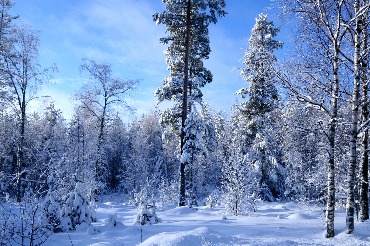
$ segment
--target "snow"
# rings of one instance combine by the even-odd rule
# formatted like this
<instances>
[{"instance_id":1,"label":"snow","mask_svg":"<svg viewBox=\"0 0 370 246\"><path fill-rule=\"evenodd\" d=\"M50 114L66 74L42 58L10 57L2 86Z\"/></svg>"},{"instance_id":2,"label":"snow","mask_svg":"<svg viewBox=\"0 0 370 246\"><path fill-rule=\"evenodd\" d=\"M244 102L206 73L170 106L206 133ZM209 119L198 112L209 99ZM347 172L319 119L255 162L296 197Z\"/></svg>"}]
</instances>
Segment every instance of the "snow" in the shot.
<instances>
[{"instance_id":1,"label":"snow","mask_svg":"<svg viewBox=\"0 0 370 246\"><path fill-rule=\"evenodd\" d=\"M175 245L181 246L182 245L230 245L234 243L234 241L232 237L225 236L220 233L211 230L206 227L200 227L193 230L188 231L174 232L165 232L157 234L149 238L139 245L142 246L150 246L159 245L163 246L170 245L176 246Z\"/></svg>"},{"instance_id":2,"label":"snow","mask_svg":"<svg viewBox=\"0 0 370 246\"><path fill-rule=\"evenodd\" d=\"M354 234L350 235L345 233L345 210L337 210L335 223L336 229L336 236L331 239L325 239L325 220L324 211L320 207L306 204L288 203L263 203L258 205L258 211L247 216L225 216L223 207L210 208L201 206L192 208L169 205L164 206L164 210L157 211L157 216L161 219L161 223L150 225L141 226L134 223L138 209L134 206L112 201L96 204L96 213L98 220L88 227L79 228L75 231L54 233L45 244L49 246L70 245L92 245L96 246L119 245L161 246L234 245L267 245L274 246L279 245L283 246L288 245L347 245L355 246L370 245L370 222L356 222ZM116 226L112 226L112 219L118 222Z\"/></svg>"}]
</instances>

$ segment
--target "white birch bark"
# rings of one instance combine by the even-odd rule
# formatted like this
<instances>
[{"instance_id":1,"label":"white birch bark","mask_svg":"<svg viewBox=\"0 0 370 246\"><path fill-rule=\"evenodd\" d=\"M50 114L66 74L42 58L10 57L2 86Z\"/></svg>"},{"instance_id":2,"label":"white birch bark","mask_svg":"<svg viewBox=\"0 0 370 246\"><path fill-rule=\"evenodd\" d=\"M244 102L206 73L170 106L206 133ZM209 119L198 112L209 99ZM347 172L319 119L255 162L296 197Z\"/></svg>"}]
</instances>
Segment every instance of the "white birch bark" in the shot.
<instances>
[{"instance_id":1,"label":"white birch bark","mask_svg":"<svg viewBox=\"0 0 370 246\"><path fill-rule=\"evenodd\" d=\"M347 180L348 184L347 191L346 218L346 232L350 234L354 229L354 221L355 199L355 193L354 189L355 183L356 157L356 147L358 127L359 112L358 108L359 102L360 73L360 51L361 45L360 41L361 29L361 19L359 15L359 0L354 0L354 7L356 18L356 24L354 36L354 79L352 99L352 118L350 134L350 161L348 169Z\"/></svg>"}]
</instances>

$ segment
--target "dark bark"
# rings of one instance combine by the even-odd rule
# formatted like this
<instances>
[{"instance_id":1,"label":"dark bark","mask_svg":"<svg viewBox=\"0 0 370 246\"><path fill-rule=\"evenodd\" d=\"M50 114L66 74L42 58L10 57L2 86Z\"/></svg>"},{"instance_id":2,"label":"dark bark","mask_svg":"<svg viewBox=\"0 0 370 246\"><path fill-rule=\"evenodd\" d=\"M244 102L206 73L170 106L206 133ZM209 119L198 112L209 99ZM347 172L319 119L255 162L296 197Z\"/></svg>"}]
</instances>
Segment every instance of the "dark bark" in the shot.
<instances>
[{"instance_id":1,"label":"dark bark","mask_svg":"<svg viewBox=\"0 0 370 246\"><path fill-rule=\"evenodd\" d=\"M101 175L99 168L100 169L102 162L101 150L103 145L104 129L105 123L105 119L107 104L107 94L105 93L103 109L102 116L100 120L99 132L98 136L98 140L96 156L95 168L94 173L95 171L95 182L99 182ZM94 190L94 200L97 201L98 201L98 196L99 190L97 185L96 188Z\"/></svg>"},{"instance_id":2,"label":"dark bark","mask_svg":"<svg viewBox=\"0 0 370 246\"><path fill-rule=\"evenodd\" d=\"M369 148L368 139L369 131L366 125L363 132L361 148L362 148L362 153L359 171L359 201L360 213L359 218L361 222L365 221L369 219L368 190L369 186L368 169L368 164L369 160L368 149ZM369 114L367 102L369 100L368 95L368 80L367 71L368 63L367 54L363 54L361 79L362 81L362 109L361 114L362 122L366 122L369 118ZM367 52L368 46L367 31L365 28L362 33L362 52ZM363 18L363 23L367 23L368 19L366 14ZM363 2L365 6L368 2L364 0Z\"/></svg>"},{"instance_id":3,"label":"dark bark","mask_svg":"<svg viewBox=\"0 0 370 246\"><path fill-rule=\"evenodd\" d=\"M183 87L182 110L182 117L181 140L181 154L183 154L183 148L185 144L185 131L184 133L186 118L187 120L188 100L188 87L189 63L190 41L190 35L191 15L190 17L191 11L191 0L188 0L187 3L186 26L185 48L184 61L184 76ZM186 164L181 161L180 166L180 185L179 190L180 188L179 206L185 206L186 202L185 191L185 168Z\"/></svg>"},{"instance_id":4,"label":"dark bark","mask_svg":"<svg viewBox=\"0 0 370 246\"><path fill-rule=\"evenodd\" d=\"M23 177L22 171L24 164L23 165L24 153L24 146L25 134L25 130L26 112L25 93L26 92L22 93L22 102L20 103L21 113L20 126L19 130L20 134L17 152L17 202L21 202L22 196L23 198L22 185L22 175Z\"/></svg>"},{"instance_id":5,"label":"dark bark","mask_svg":"<svg viewBox=\"0 0 370 246\"><path fill-rule=\"evenodd\" d=\"M362 143L362 153L360 167L359 178L360 176L359 189L359 201L360 213L359 218L361 222L363 222L369 219L369 208L368 201L369 203L368 192L369 186L368 181L369 183L368 172L368 161L369 163L368 149L369 145L368 144L368 129L365 129L363 134ZM368 119L368 111L364 112L364 109L362 112L362 118L367 117L364 119Z\"/></svg>"}]
</instances>

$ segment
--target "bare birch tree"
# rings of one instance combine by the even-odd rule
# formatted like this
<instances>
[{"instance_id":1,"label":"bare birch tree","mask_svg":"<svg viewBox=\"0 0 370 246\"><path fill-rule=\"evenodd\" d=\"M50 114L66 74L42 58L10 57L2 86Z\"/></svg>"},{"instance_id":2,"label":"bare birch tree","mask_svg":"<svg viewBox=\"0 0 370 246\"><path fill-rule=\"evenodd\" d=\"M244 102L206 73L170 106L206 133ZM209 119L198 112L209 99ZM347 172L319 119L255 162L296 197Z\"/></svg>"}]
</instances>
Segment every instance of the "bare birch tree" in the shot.
<instances>
[{"instance_id":1,"label":"bare birch tree","mask_svg":"<svg viewBox=\"0 0 370 246\"><path fill-rule=\"evenodd\" d=\"M296 15L300 20L299 31L301 35L301 42L303 45L301 50L302 59L308 61L307 63L298 65L296 70L299 75L293 79L285 76L279 76L284 85L298 100L309 104L325 112L328 116L326 134L328 141L327 154L328 152L327 191L326 218L326 237L334 237L335 186L335 138L337 129L339 104L339 94L341 81L339 75L341 59L341 50L347 30L344 21L343 13L345 0L332 0L328 1L316 0L301 0L297 1L285 0L281 0L281 7L288 13Z\"/></svg>"},{"instance_id":2,"label":"bare birch tree","mask_svg":"<svg viewBox=\"0 0 370 246\"><path fill-rule=\"evenodd\" d=\"M351 233L354 229L354 221L355 199L355 174L357 159L357 138L358 132L359 110L359 103L360 81L360 47L361 49L360 39L362 28L361 21L361 17L359 14L360 5L359 4L359 0L355 0L354 3L355 23L354 38L354 52L353 56L354 70L354 74L353 89L351 107L351 117L350 142L350 161L348 169L348 175L347 180L348 184L347 191L346 219L346 229L347 233Z\"/></svg>"},{"instance_id":3,"label":"bare birch tree","mask_svg":"<svg viewBox=\"0 0 370 246\"><path fill-rule=\"evenodd\" d=\"M24 169L25 165L24 155L27 109L30 101L35 100L37 90L46 80L50 78L50 72L54 71L56 68L53 66L49 68L41 68L38 62L38 55L39 39L37 33L26 26L15 28L14 33L14 42L11 47L10 51L7 55L3 56L4 62L4 66L2 72L7 90L10 92L10 99L19 117L18 122L19 137L17 150L16 171L17 200L20 201L22 197L22 180L25 179L27 174Z\"/></svg>"},{"instance_id":4,"label":"bare birch tree","mask_svg":"<svg viewBox=\"0 0 370 246\"><path fill-rule=\"evenodd\" d=\"M103 174L102 171L102 149L104 142L105 130L108 118L108 114L114 105L119 104L123 105L127 109L131 109L126 102L125 97L131 89L132 91L137 83L137 80L125 80L114 77L110 64L106 64L102 63L100 64L93 60L84 59L80 70L86 72L90 75L90 83L86 84L75 96L81 103L83 107L95 117L97 121L98 131L96 150L96 157L94 167L94 171L95 181L97 186L94 189L94 194L97 195L100 181ZM96 195L94 199L97 199Z\"/></svg>"}]
</instances>

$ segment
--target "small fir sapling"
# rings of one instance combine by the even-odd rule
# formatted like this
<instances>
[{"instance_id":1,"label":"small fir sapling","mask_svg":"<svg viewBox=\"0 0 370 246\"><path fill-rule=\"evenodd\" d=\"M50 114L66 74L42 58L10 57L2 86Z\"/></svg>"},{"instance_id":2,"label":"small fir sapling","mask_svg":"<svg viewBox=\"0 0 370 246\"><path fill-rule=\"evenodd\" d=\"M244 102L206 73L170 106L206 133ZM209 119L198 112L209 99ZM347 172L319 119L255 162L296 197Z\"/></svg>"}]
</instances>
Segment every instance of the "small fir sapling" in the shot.
<instances>
[{"instance_id":1,"label":"small fir sapling","mask_svg":"<svg viewBox=\"0 0 370 246\"><path fill-rule=\"evenodd\" d=\"M90 207L88 200L81 192L79 186L80 188L80 183L78 182L74 191L69 193L64 197L62 202L61 217L61 221L62 229L65 231L71 230L75 230L77 226L83 223L90 224L97 221L94 209Z\"/></svg>"},{"instance_id":2,"label":"small fir sapling","mask_svg":"<svg viewBox=\"0 0 370 246\"><path fill-rule=\"evenodd\" d=\"M146 225L147 224L155 224L159 222L160 222L160 220L157 216L155 211L156 207L154 196L151 191L150 184L149 180L147 180L147 184L141 188L138 192L134 193L134 195L135 205L138 206L138 212L136 217L134 220L134 224Z\"/></svg>"}]
</instances>

